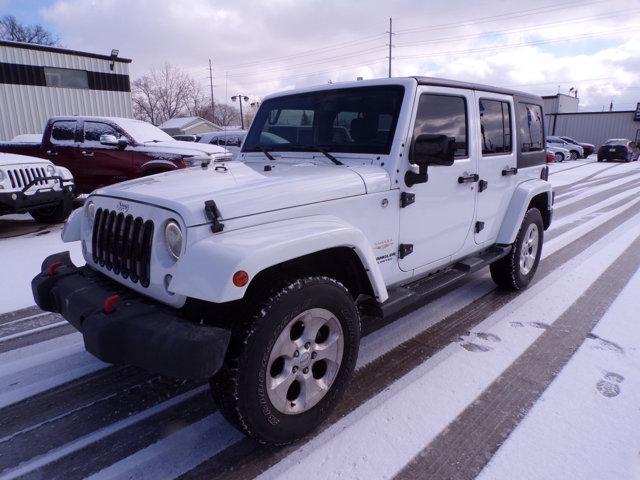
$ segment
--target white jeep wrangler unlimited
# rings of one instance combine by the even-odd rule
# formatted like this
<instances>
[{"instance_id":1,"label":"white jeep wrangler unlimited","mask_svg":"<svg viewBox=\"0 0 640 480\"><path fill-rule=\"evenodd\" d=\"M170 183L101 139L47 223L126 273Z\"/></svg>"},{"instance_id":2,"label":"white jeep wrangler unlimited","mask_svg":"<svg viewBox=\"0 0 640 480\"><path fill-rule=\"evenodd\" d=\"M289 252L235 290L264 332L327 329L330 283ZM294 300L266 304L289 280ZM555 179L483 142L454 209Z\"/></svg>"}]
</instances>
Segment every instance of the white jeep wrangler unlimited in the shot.
<instances>
[{"instance_id":1,"label":"white jeep wrangler unlimited","mask_svg":"<svg viewBox=\"0 0 640 480\"><path fill-rule=\"evenodd\" d=\"M492 278L502 287L518 290L528 286L539 264L544 230L551 224L553 198L545 160L542 100L535 96L493 87L429 78L403 78L330 85L269 96L263 101L248 133L239 158L125 182L95 191L69 220L63 233L64 241L80 241L87 264L76 268L65 252L48 257L32 283L35 300L43 310L59 312L83 334L87 351L108 362L135 365L169 376L209 380L218 406L227 419L260 442L279 445L299 439L317 426L338 401L352 375L358 353L361 314L382 315L405 310L484 266L490 266Z\"/></svg>"}]
</instances>

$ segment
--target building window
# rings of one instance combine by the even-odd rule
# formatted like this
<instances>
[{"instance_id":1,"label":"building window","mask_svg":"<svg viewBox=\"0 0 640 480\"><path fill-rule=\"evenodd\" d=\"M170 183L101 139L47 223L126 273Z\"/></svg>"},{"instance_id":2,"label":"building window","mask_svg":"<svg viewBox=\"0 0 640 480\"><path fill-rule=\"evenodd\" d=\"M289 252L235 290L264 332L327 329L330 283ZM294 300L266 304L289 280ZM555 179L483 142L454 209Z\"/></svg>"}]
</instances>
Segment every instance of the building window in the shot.
<instances>
[{"instance_id":1,"label":"building window","mask_svg":"<svg viewBox=\"0 0 640 480\"><path fill-rule=\"evenodd\" d=\"M520 148L522 152L542 151L544 147L543 140L543 128L542 111L539 105L524 103L519 103L518 106Z\"/></svg>"},{"instance_id":2,"label":"building window","mask_svg":"<svg viewBox=\"0 0 640 480\"><path fill-rule=\"evenodd\" d=\"M87 72L83 70L67 69L47 67L44 67L44 70L46 82L46 86L51 87L73 88L82 89L88 89L89 85Z\"/></svg>"},{"instance_id":3,"label":"building window","mask_svg":"<svg viewBox=\"0 0 640 480\"><path fill-rule=\"evenodd\" d=\"M479 103L482 140L482 153L486 155L494 154L509 153L512 151L511 138L511 119L509 106L508 102L493 100L481 99Z\"/></svg>"},{"instance_id":4,"label":"building window","mask_svg":"<svg viewBox=\"0 0 640 480\"><path fill-rule=\"evenodd\" d=\"M444 135L454 139L456 158L464 158L468 156L467 135L467 116L466 101L463 97L433 94L424 94L420 97L413 135L415 139L420 134Z\"/></svg>"}]
</instances>

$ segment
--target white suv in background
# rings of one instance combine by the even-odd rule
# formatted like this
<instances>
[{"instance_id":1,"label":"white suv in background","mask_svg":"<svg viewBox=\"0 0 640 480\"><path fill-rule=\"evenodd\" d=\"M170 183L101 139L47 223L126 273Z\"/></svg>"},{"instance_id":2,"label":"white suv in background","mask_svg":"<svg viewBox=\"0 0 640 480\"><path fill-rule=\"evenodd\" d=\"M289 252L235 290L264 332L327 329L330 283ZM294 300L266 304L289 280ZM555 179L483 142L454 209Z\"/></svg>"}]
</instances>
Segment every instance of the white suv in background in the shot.
<instances>
[{"instance_id":1,"label":"white suv in background","mask_svg":"<svg viewBox=\"0 0 640 480\"><path fill-rule=\"evenodd\" d=\"M566 141L559 137L553 136L547 136L546 141L548 146L564 148L570 152L570 159L573 160L584 157L584 150L582 146L575 144L570 143Z\"/></svg>"}]
</instances>

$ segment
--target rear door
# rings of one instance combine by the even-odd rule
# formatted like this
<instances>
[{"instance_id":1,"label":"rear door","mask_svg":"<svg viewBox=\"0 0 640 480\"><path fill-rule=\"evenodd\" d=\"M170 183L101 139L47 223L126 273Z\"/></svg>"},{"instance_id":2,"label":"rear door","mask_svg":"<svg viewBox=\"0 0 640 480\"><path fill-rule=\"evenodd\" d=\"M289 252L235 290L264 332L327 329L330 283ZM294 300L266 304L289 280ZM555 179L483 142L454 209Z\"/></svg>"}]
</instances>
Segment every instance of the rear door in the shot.
<instances>
[{"instance_id":1,"label":"rear door","mask_svg":"<svg viewBox=\"0 0 640 480\"><path fill-rule=\"evenodd\" d=\"M481 146L481 155L478 172L480 178L477 191L477 209L475 231L475 240L477 244L493 243L498 234L503 219L514 191L517 181L517 160L514 142L515 120L513 98L509 96L486 92L476 92L476 102L478 110L480 128L478 141Z\"/></svg>"},{"instance_id":2,"label":"rear door","mask_svg":"<svg viewBox=\"0 0 640 480\"><path fill-rule=\"evenodd\" d=\"M69 169L73 175L76 187L82 182L83 176L78 160L78 146L81 139L77 130L77 121L73 120L59 120L54 122L49 130L49 137L46 141L46 146L43 146L44 150L44 157L51 161L55 164Z\"/></svg>"},{"instance_id":3,"label":"rear door","mask_svg":"<svg viewBox=\"0 0 640 480\"><path fill-rule=\"evenodd\" d=\"M113 146L105 146L100 143L100 136L105 135L112 135L119 139L124 137L123 133L107 123L96 121L83 121L84 138L80 150L80 154L87 177L87 185L90 190L133 178L132 167L132 155L130 151Z\"/></svg>"}]
</instances>

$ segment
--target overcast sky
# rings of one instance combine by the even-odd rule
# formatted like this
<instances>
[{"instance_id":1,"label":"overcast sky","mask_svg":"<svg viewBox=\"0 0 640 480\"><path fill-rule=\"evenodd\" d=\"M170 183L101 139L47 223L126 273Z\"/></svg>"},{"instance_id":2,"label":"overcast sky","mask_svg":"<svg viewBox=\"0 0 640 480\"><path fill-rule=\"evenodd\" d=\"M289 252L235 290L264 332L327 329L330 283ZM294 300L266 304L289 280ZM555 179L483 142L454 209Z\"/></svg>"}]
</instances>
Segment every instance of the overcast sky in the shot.
<instances>
[{"instance_id":1,"label":"overcast sky","mask_svg":"<svg viewBox=\"0 0 640 480\"><path fill-rule=\"evenodd\" d=\"M27 23L42 23L59 36L65 47L106 54L116 47L122 56L132 58L131 76L136 79L151 67L166 62L185 68L208 89L208 58L214 61L215 98L220 102L239 92L256 98L274 91L341 80L387 76L388 19L393 16L393 76L427 75L506 86L541 94L567 93L572 86L579 92L581 110L600 110L613 100L615 109L633 109L640 98L640 4L638 0L531 1L387 0L224 0L0 0L0 12L14 14Z\"/></svg>"}]
</instances>

